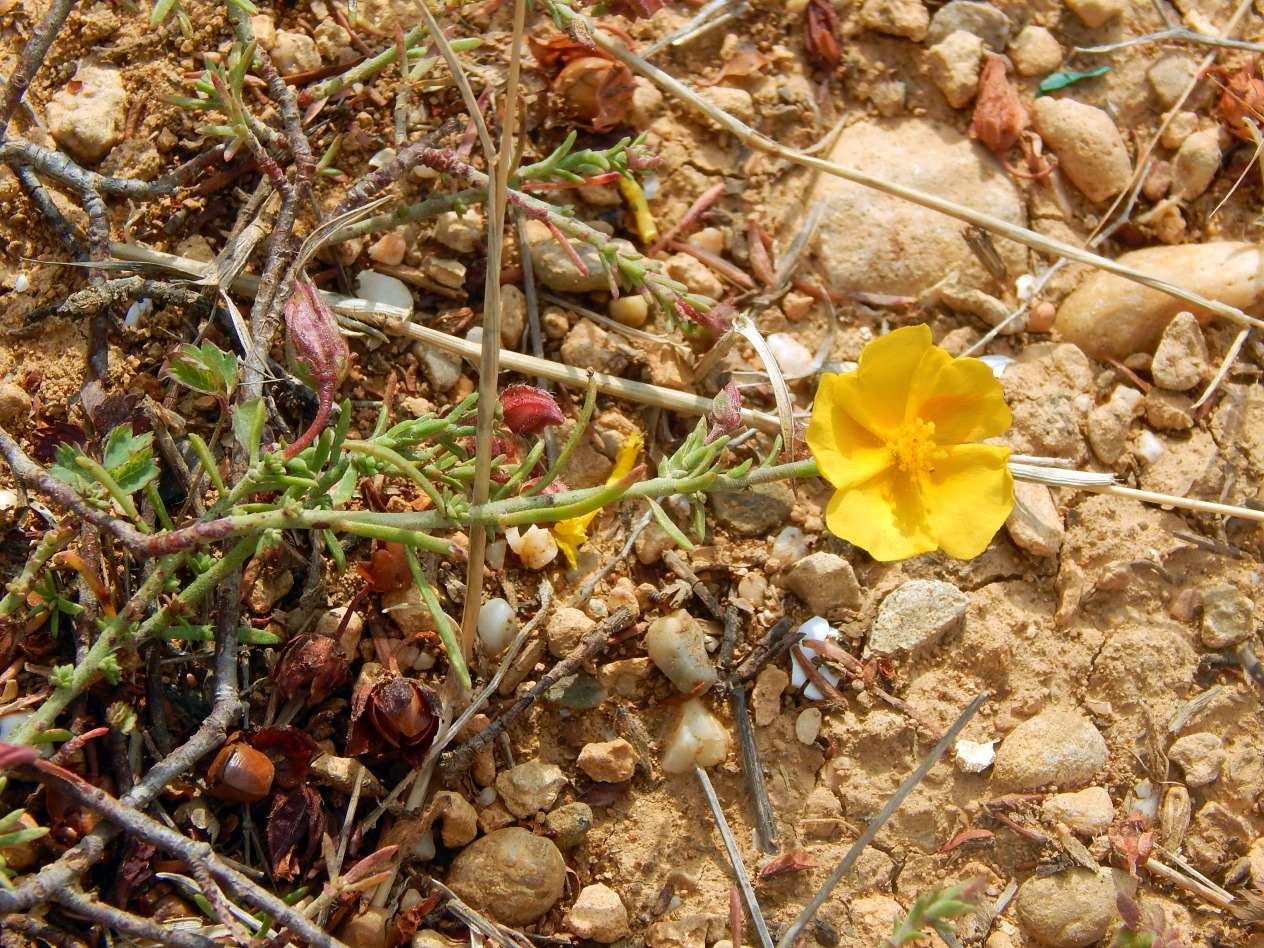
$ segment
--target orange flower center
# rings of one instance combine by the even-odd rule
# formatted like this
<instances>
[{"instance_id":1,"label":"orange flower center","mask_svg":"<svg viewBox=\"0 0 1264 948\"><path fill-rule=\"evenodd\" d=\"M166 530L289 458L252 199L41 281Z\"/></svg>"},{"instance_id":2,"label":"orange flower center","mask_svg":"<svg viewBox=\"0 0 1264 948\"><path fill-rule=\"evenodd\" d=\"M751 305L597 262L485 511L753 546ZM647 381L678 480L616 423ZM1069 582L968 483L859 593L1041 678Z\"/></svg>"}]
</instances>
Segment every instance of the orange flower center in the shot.
<instances>
[{"instance_id":1,"label":"orange flower center","mask_svg":"<svg viewBox=\"0 0 1264 948\"><path fill-rule=\"evenodd\" d=\"M886 445L891 451L900 469L915 475L923 475L934 471L934 453L937 447L933 440L935 429L934 423L919 419L914 419L903 426L893 440L887 441Z\"/></svg>"}]
</instances>

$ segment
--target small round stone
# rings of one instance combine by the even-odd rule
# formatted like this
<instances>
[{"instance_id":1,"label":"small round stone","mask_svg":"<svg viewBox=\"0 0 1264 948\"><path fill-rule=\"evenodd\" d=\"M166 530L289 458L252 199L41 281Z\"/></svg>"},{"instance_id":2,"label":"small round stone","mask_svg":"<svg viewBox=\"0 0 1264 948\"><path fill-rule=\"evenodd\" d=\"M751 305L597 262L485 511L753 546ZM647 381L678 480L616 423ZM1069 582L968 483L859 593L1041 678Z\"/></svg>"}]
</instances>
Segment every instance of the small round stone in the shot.
<instances>
[{"instance_id":1,"label":"small round stone","mask_svg":"<svg viewBox=\"0 0 1264 948\"><path fill-rule=\"evenodd\" d=\"M622 737L609 742L596 742L585 745L581 750L577 760L577 766L595 781L616 783L630 780L635 772L638 756L632 745Z\"/></svg>"},{"instance_id":2,"label":"small round stone","mask_svg":"<svg viewBox=\"0 0 1264 948\"><path fill-rule=\"evenodd\" d=\"M562 851L568 850L582 842L593 826L593 812L588 804L576 801L559 807L549 813L545 820L545 827L550 832L555 843Z\"/></svg>"},{"instance_id":3,"label":"small round stone","mask_svg":"<svg viewBox=\"0 0 1264 948\"><path fill-rule=\"evenodd\" d=\"M1223 741L1217 735L1205 732L1186 735L1174 742L1168 753L1169 758L1180 766L1185 774L1185 783L1188 787L1197 788L1211 783L1218 779L1225 759L1225 751Z\"/></svg>"},{"instance_id":4,"label":"small round stone","mask_svg":"<svg viewBox=\"0 0 1264 948\"><path fill-rule=\"evenodd\" d=\"M1200 635L1201 644L1210 649L1224 649L1239 644L1251 636L1253 629L1254 602L1235 587L1227 585L1218 585L1204 592L1203 613Z\"/></svg>"},{"instance_id":5,"label":"small round stone","mask_svg":"<svg viewBox=\"0 0 1264 948\"><path fill-rule=\"evenodd\" d=\"M501 800L509 811L521 818L533 817L537 812L548 811L555 802L560 791L568 782L558 765L532 759L497 775L495 786Z\"/></svg>"},{"instance_id":6,"label":"small round stone","mask_svg":"<svg viewBox=\"0 0 1264 948\"><path fill-rule=\"evenodd\" d=\"M599 883L583 887L566 918L566 925L572 933L581 938L611 944L629 933L628 913L618 894L606 885Z\"/></svg>"},{"instance_id":7,"label":"small round stone","mask_svg":"<svg viewBox=\"0 0 1264 948\"><path fill-rule=\"evenodd\" d=\"M528 925L536 921L556 903L564 891L566 866L558 847L550 840L519 827L510 827L495 831L467 846L453 861L448 877L448 886L473 907L508 926Z\"/></svg>"},{"instance_id":8,"label":"small round stone","mask_svg":"<svg viewBox=\"0 0 1264 948\"><path fill-rule=\"evenodd\" d=\"M1095 872L1080 867L1053 876L1029 878L1019 889L1015 899L1016 915L1024 930L1036 941L1054 948L1083 948L1103 938L1118 918L1116 895L1121 892L1131 895L1136 888L1124 870L1106 868Z\"/></svg>"},{"instance_id":9,"label":"small round stone","mask_svg":"<svg viewBox=\"0 0 1264 948\"><path fill-rule=\"evenodd\" d=\"M795 731L797 739L804 745L813 745L819 735L822 724L822 711L818 708L812 707L802 710L796 720Z\"/></svg>"},{"instance_id":10,"label":"small round stone","mask_svg":"<svg viewBox=\"0 0 1264 948\"><path fill-rule=\"evenodd\" d=\"M1004 740L998 749L994 769L994 778L999 786L1018 791L1033 791L1048 784L1068 789L1083 786L1107 763L1109 753L1105 740L1088 719L1073 711L1048 710L1017 726Z\"/></svg>"}]
</instances>

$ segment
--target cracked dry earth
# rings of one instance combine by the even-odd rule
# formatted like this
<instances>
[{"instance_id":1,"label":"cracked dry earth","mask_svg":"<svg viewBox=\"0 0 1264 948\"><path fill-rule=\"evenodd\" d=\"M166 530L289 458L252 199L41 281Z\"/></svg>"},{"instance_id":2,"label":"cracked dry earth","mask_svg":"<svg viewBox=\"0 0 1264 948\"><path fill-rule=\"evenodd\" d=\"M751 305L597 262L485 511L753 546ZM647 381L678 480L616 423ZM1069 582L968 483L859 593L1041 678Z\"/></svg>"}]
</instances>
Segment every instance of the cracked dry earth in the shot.
<instances>
[{"instance_id":1,"label":"cracked dry earth","mask_svg":"<svg viewBox=\"0 0 1264 948\"><path fill-rule=\"evenodd\" d=\"M1253 924L1143 864L1132 877L1127 856L1154 841L1245 905L1264 884L1264 739L1259 682L1251 679L1264 544L1258 525L1021 484L1015 516L983 555L967 563L935 555L882 565L824 531L825 487L812 482L713 503L706 539L684 562L743 615L742 655L780 618L827 620L897 703L860 681L843 681L841 700L814 700L793 682L788 657L759 674L749 698L779 840L772 854L757 848L749 792L735 748L710 773L748 869L796 849L797 870L762 878L756 890L773 934L787 925L894 790L977 693L992 694L963 737L997 747L994 766L947 758L919 784L803 934L805 945L876 948L916 897L938 883L982 879L984 912L957 927L963 944L1080 947L1111 936L1121 892L1161 915L1170 945L1259 945ZM756 0L744 15L654 60L763 133L795 147L814 146L842 119L834 159L923 189L1073 244L1085 244L1148 162L1128 220L1095 250L1135 265L1246 309L1264 303L1259 241L1260 179L1250 143L1228 133L1215 78L1197 76L1207 46L1149 43L1068 59L1071 48L1123 42L1177 23L1202 34L1227 30L1235 6L1215 0L1168 2L838 0L841 57L830 75L813 66L803 44L804 3ZM1264 351L1252 336L1209 401L1193 406L1238 335L1237 325L1183 316L1175 303L1073 265L1047 275L1052 261L997 238L1000 270L980 264L955 221L849 184L816 178L740 145L641 80L617 131L643 132L663 162L650 210L666 226L715 183L725 192L689 239L749 270L748 217L786 247L816 205L825 210L799 275L837 294L837 323L802 286L757 314L806 410L821 362L846 363L883 327L925 321L949 351L963 353L1036 287L1029 311L990 344L1016 423L1003 440L1020 453L1054 456L1153 491L1252 505L1264 470ZM339 932L354 944L379 944L397 910L416 903L428 874L460 886L468 900L534 934L665 948L730 947L731 867L697 781L661 770L657 748L677 712L667 700L678 694L633 636L585 670L583 695L544 702L510 731L509 758L454 789L477 810L479 835L526 826L533 864L566 878L541 902L495 858L456 844L410 863L373 924ZM229 40L221 9L190 3L191 38L110 2L78 4L26 99L51 134L20 114L16 133L110 173L153 177L200 150L197 121L164 100ZM77 417L86 328L58 317L27 327L27 314L80 286L77 272L30 262L66 257L9 168L0 168L0 425L25 439L37 424ZM604 512L575 571L549 567L559 606L503 697L539 677L593 619L628 604L644 626L680 607L690 633L714 646L719 631L696 597L664 603L666 534L646 528L628 560L578 603L582 584L621 550L642 510ZM677 348L605 331L568 307L607 308L602 292L576 291L565 261L543 241L531 249L540 282L565 296L543 312L547 356L710 396L735 377L753 404L772 407L752 351L736 348L702 379ZM482 241L421 223L345 249L344 264L410 277L417 319L464 331L480 319ZM984 59L999 53L1058 171L1041 181L1018 180L967 134ZM418 413L455 402L475 384L471 367L395 341L375 350L356 343L357 367L341 393L365 407L353 424L368 429L390 368L415 381L397 410ZM111 203L113 237L204 260L219 249L239 201L228 188L171 204ZM286 72L349 59L349 37L318 0L262 7L257 32ZM393 74L328 107L314 141L345 135L337 166L354 178L391 139ZM572 487L603 482L618 447L636 430L659 452L686 432L688 422L603 398L595 431L566 476ZM110 387L168 396L156 374L169 347L190 335L182 315L160 309L111 333ZM488 39L469 59L485 82L501 71L510 11L485 3L456 20L456 33ZM534 149L543 152L570 127L542 78L530 68L525 78ZM42 14L42 3L0 0L0 69L6 76ZM485 590L519 604L525 621L539 577L506 555ZM632 239L617 190L606 186L576 195L578 213ZM364 39L375 48L414 16L409 4L363 0ZM255 610L284 634L307 568L296 564ZM648 20L614 18L642 48L698 12L678 1ZM690 256L674 254L667 269L697 292L721 297L735 288ZM18 569L26 511L5 511L7 569ZM465 930L433 916L413 944L466 941ZM1047 73L1113 68L1035 100ZM1262 14L1247 3L1235 36L1264 40ZM336 758L344 735L325 721L312 732ZM346 793L323 787L331 827L341 822ZM1220 50L1218 61L1231 73L1250 63L1250 52ZM398 613L373 625L386 640L407 635ZM207 406L182 400L173 407L209 429ZM73 226L85 219L73 195L53 192ZM330 576L329 605L344 604L355 589ZM396 196L415 200L429 185L409 178ZM705 699L730 731L731 709L717 697ZM440 121L420 112L409 117L410 135ZM240 838L227 830L216 846L240 856ZM661 313L643 328L667 334Z\"/></svg>"}]
</instances>

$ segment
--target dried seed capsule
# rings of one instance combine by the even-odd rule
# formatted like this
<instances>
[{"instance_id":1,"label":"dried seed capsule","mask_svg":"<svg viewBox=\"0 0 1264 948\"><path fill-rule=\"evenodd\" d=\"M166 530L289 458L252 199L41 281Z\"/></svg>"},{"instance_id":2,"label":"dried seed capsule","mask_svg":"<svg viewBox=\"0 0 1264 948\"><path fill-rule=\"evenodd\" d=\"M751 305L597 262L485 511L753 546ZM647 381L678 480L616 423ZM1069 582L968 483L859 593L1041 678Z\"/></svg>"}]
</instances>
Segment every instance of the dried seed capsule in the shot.
<instances>
[{"instance_id":1,"label":"dried seed capsule","mask_svg":"<svg viewBox=\"0 0 1264 948\"><path fill-rule=\"evenodd\" d=\"M1165 850L1172 852L1179 851L1191 820L1191 804L1188 789L1183 785L1177 784L1168 788L1165 794L1159 816L1160 841Z\"/></svg>"},{"instance_id":2,"label":"dried seed capsule","mask_svg":"<svg viewBox=\"0 0 1264 948\"><path fill-rule=\"evenodd\" d=\"M225 747L218 753L207 773L212 795L220 799L233 802L252 803L264 799L271 790L275 772L274 764L266 755L245 744L237 743Z\"/></svg>"}]
</instances>

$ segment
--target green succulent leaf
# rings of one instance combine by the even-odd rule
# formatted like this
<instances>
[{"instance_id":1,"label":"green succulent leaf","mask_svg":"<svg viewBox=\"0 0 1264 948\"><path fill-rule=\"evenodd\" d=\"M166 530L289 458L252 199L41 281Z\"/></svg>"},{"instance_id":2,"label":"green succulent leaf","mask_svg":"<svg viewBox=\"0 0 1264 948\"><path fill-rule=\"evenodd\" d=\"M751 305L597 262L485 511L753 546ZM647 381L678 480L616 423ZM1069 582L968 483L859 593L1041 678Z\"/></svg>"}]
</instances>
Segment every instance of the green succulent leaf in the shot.
<instances>
[{"instance_id":1,"label":"green succulent leaf","mask_svg":"<svg viewBox=\"0 0 1264 948\"><path fill-rule=\"evenodd\" d=\"M1054 91L1060 90L1080 81L1101 76L1112 70L1110 66L1103 66L1087 72L1062 71L1053 73L1045 77L1039 85L1036 97L1040 97Z\"/></svg>"}]
</instances>

